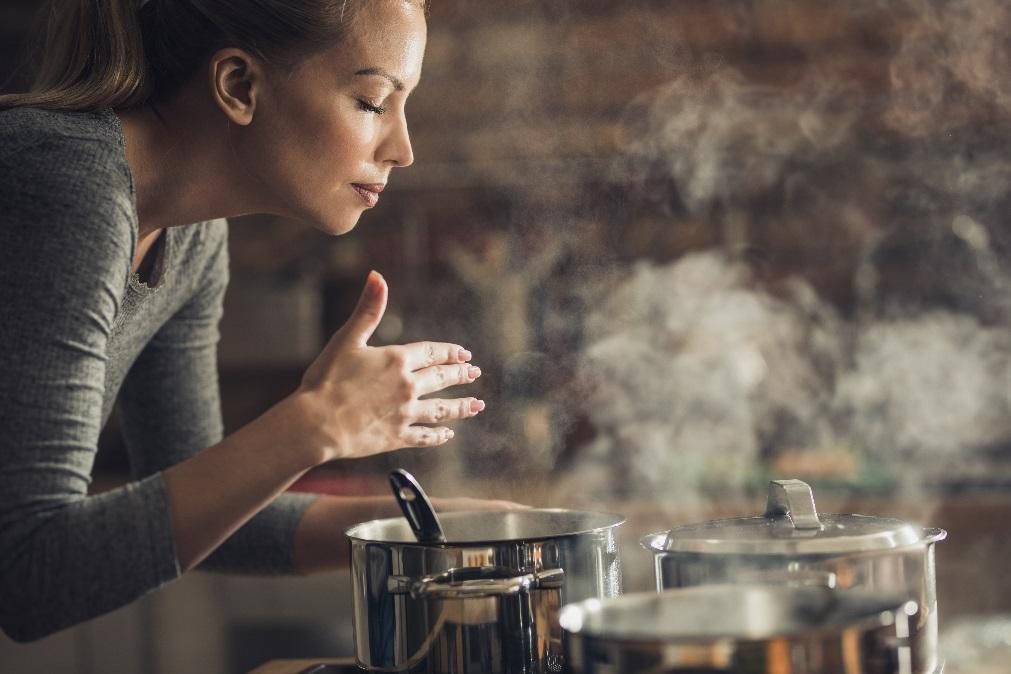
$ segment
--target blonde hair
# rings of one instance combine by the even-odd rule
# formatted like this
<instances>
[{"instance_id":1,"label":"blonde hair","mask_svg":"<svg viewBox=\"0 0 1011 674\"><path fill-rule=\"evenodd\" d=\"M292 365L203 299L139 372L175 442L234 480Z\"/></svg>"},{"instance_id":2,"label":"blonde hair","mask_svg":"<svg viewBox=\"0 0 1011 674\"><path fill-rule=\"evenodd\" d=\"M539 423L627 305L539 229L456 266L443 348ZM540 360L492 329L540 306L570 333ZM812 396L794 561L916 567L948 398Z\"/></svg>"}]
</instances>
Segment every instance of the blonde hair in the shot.
<instances>
[{"instance_id":1,"label":"blonde hair","mask_svg":"<svg viewBox=\"0 0 1011 674\"><path fill-rule=\"evenodd\" d=\"M269 62L289 66L303 56L340 41L362 5L373 0L150 0L138 9L138 0L47 0L42 18L45 22L43 55L30 91L0 96L0 109L26 106L62 110L126 109L150 100L169 98L218 48L241 47ZM429 0L416 0L427 12Z\"/></svg>"}]
</instances>

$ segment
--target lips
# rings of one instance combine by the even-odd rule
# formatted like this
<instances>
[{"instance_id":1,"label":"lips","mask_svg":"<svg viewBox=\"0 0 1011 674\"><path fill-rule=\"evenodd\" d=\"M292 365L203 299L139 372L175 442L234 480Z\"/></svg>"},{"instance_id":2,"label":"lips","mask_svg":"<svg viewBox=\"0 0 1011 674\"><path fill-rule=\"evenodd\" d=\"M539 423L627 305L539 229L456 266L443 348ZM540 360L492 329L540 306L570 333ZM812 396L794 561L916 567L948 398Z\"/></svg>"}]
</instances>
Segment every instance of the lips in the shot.
<instances>
[{"instance_id":1,"label":"lips","mask_svg":"<svg viewBox=\"0 0 1011 674\"><path fill-rule=\"evenodd\" d=\"M379 194L385 187L385 183L376 183L366 184L354 183L352 186L354 190L361 198L365 202L368 207L374 207L378 201Z\"/></svg>"}]
</instances>

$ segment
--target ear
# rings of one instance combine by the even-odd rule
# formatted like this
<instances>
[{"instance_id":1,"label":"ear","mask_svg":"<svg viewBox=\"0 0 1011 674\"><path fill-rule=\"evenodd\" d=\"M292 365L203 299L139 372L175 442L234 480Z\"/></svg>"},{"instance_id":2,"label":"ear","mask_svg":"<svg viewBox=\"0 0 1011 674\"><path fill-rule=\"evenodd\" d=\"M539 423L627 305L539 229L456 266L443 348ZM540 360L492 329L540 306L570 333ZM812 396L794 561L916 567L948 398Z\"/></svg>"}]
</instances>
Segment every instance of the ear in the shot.
<instances>
[{"instance_id":1,"label":"ear","mask_svg":"<svg viewBox=\"0 0 1011 674\"><path fill-rule=\"evenodd\" d=\"M262 63L243 49L227 48L214 53L209 62L209 72L211 93L215 103L219 108L233 123L244 126L249 125L253 119L259 95L264 82Z\"/></svg>"}]
</instances>

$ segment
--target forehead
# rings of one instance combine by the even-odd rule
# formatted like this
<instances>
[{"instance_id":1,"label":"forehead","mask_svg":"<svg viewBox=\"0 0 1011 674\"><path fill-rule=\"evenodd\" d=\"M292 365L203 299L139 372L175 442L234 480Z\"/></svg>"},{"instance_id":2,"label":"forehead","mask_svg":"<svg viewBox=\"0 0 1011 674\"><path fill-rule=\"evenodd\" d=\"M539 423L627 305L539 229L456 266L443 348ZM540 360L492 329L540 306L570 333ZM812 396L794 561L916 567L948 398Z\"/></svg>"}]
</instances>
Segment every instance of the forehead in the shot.
<instances>
[{"instance_id":1,"label":"forehead","mask_svg":"<svg viewBox=\"0 0 1011 674\"><path fill-rule=\"evenodd\" d=\"M332 50L328 50L331 63L337 66L344 76L353 77L355 73L363 69L376 68L388 72L403 82L408 89L412 88L420 77L427 36L427 26L423 9L419 4L405 0L366 0L357 11L344 40Z\"/></svg>"}]
</instances>

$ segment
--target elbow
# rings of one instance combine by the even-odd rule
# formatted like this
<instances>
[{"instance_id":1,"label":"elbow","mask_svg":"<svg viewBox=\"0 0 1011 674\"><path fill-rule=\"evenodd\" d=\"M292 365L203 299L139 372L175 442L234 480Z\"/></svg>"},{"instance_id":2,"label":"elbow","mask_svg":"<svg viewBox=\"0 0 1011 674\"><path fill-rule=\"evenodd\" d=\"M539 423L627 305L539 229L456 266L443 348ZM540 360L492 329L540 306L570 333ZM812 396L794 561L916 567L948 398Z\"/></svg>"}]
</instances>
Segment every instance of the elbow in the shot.
<instances>
[{"instance_id":1,"label":"elbow","mask_svg":"<svg viewBox=\"0 0 1011 674\"><path fill-rule=\"evenodd\" d=\"M2 608L0 608L0 630L15 642L22 643L29 643L51 635L61 628L40 619L39 616L33 615L31 610L18 601L12 601L9 590L5 588L0 594L2 598Z\"/></svg>"},{"instance_id":2,"label":"elbow","mask_svg":"<svg viewBox=\"0 0 1011 674\"><path fill-rule=\"evenodd\" d=\"M28 564L22 560L6 566L0 576L0 630L15 642L26 643L38 640L51 635L73 623L67 619L67 611L61 611L59 606L54 602L52 593L38 591L37 579Z\"/></svg>"},{"instance_id":3,"label":"elbow","mask_svg":"<svg viewBox=\"0 0 1011 674\"><path fill-rule=\"evenodd\" d=\"M2 627L2 632L13 641L22 644L27 644L40 639L50 634L50 632L44 631L40 632L33 630L24 630L19 627L13 628L9 627L5 623Z\"/></svg>"}]
</instances>

